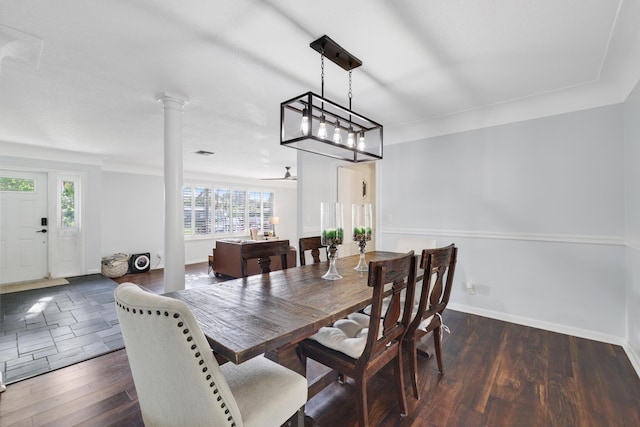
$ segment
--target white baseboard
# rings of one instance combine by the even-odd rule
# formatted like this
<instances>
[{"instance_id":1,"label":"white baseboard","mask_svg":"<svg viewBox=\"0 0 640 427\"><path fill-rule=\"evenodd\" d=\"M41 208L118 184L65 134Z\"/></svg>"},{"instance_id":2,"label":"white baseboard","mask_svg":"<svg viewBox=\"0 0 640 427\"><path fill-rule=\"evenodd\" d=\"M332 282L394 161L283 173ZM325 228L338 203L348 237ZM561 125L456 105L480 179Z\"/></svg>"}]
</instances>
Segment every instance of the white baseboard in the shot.
<instances>
[{"instance_id":1,"label":"white baseboard","mask_svg":"<svg viewBox=\"0 0 640 427\"><path fill-rule=\"evenodd\" d=\"M447 308L453 310L517 324L578 337L592 340L621 346L627 355L637 375L640 377L640 355L632 348L627 339L617 336L555 323L542 321L521 316L517 316L491 310L474 307L453 303L449 303Z\"/></svg>"},{"instance_id":2,"label":"white baseboard","mask_svg":"<svg viewBox=\"0 0 640 427\"><path fill-rule=\"evenodd\" d=\"M637 375L640 377L640 356L633 348L627 340L623 346L623 348L625 351L631 363L635 370Z\"/></svg>"},{"instance_id":3,"label":"white baseboard","mask_svg":"<svg viewBox=\"0 0 640 427\"><path fill-rule=\"evenodd\" d=\"M550 331L578 337L621 346L625 345L626 339L622 337L584 329L555 323L543 321L531 318L509 314L501 312L469 306L453 303L449 303L447 308L454 310L486 317L522 325Z\"/></svg>"}]
</instances>

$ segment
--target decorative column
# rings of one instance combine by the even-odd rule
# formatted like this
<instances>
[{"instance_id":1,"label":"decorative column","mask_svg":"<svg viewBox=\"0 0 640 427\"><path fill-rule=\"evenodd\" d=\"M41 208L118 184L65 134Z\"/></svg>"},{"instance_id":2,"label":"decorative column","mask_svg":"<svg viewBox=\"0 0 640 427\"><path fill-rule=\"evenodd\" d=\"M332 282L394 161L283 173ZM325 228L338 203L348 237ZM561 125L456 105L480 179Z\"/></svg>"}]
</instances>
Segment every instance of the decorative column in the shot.
<instances>
[{"instance_id":1,"label":"decorative column","mask_svg":"<svg viewBox=\"0 0 640 427\"><path fill-rule=\"evenodd\" d=\"M164 92L158 96L158 101L163 103L164 117L164 193L165 205L164 228L164 293L185 289L185 259L183 211L183 157L182 134L182 112L189 99Z\"/></svg>"}]
</instances>

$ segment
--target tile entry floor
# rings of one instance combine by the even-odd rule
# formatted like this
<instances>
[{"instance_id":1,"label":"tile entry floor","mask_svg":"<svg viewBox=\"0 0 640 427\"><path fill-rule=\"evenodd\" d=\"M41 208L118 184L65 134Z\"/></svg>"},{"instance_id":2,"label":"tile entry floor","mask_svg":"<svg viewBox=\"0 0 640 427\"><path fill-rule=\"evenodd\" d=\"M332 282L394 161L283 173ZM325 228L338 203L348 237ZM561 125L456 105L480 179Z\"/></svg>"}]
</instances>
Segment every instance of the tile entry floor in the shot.
<instances>
[{"instance_id":1,"label":"tile entry floor","mask_svg":"<svg viewBox=\"0 0 640 427\"><path fill-rule=\"evenodd\" d=\"M117 283L99 274L68 278L69 284L34 290L16 292L0 295L0 369L2 370L4 382L8 384L100 355L124 347L114 303L114 291Z\"/></svg>"}]
</instances>

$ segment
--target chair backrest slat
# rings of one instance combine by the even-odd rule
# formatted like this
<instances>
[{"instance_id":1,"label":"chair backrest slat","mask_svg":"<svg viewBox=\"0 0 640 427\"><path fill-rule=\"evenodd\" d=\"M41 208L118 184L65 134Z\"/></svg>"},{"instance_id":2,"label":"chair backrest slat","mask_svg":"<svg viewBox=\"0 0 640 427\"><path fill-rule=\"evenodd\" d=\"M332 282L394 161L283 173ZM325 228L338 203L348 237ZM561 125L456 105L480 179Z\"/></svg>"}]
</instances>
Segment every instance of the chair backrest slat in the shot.
<instances>
[{"instance_id":1,"label":"chair backrest slat","mask_svg":"<svg viewBox=\"0 0 640 427\"><path fill-rule=\"evenodd\" d=\"M326 253L326 246L322 244L321 240L321 236L315 236L311 237L299 238L300 265L306 265L306 251L310 250L312 255L313 263L317 263L321 262L320 255L320 249L325 248Z\"/></svg>"},{"instance_id":2,"label":"chair backrest slat","mask_svg":"<svg viewBox=\"0 0 640 427\"><path fill-rule=\"evenodd\" d=\"M247 260L258 259L262 274L271 272L270 266L271 262L271 256L280 256L281 260L282 269L288 269L287 258L290 249L289 240L275 240L273 241L266 241L258 243L249 244L245 244L241 246L240 254L241 258L241 269L243 278L247 276Z\"/></svg>"},{"instance_id":3,"label":"chair backrest slat","mask_svg":"<svg viewBox=\"0 0 640 427\"><path fill-rule=\"evenodd\" d=\"M453 243L449 246L435 249L423 249L420 266L424 271L424 276L418 309L416 315L411 323L410 329L416 329L422 320L438 313L441 315L448 303L452 287L457 259L457 249Z\"/></svg>"},{"instance_id":4,"label":"chair backrest slat","mask_svg":"<svg viewBox=\"0 0 640 427\"><path fill-rule=\"evenodd\" d=\"M411 304L409 300L405 299L405 307L401 311L401 296L403 289L412 299L415 291L416 258L412 250L405 255L393 259L381 261L372 261L369 265L368 286L373 287L373 301L371 307L369 329L366 346L358 363L366 365L370 359L386 350L392 342L399 342L410 322ZM385 314L382 313L384 299L389 296L391 292L391 300Z\"/></svg>"}]
</instances>

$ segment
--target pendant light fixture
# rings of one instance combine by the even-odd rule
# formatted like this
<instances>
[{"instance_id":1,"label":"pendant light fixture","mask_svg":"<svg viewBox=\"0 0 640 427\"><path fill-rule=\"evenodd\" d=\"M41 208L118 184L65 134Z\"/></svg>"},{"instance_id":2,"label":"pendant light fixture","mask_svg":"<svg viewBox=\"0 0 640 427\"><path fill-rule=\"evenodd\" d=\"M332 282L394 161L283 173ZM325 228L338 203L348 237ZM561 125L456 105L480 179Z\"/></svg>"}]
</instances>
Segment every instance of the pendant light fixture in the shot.
<instances>
[{"instance_id":1,"label":"pendant light fixture","mask_svg":"<svg viewBox=\"0 0 640 427\"><path fill-rule=\"evenodd\" d=\"M382 159L383 149L383 126L351 110L352 98L352 70L362 65L362 62L325 35L310 44L309 46L321 54L321 96L308 92L281 103L281 145L356 163ZM325 57L349 73L348 107L344 107L324 97L324 61ZM344 130L346 139L341 136ZM329 139L329 131L333 137Z\"/></svg>"}]
</instances>

